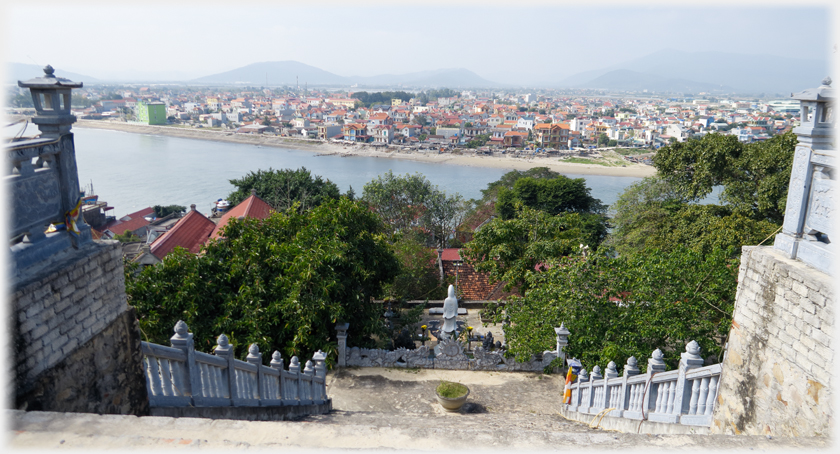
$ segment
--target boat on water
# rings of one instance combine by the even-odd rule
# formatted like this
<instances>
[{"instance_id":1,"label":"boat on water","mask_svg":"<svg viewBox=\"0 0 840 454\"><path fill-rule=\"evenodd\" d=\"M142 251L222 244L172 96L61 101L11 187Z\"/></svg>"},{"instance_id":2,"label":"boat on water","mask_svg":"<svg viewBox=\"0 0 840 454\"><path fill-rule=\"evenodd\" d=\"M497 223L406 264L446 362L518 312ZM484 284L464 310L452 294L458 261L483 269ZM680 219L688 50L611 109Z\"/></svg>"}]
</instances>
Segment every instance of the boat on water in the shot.
<instances>
[{"instance_id":1,"label":"boat on water","mask_svg":"<svg viewBox=\"0 0 840 454\"><path fill-rule=\"evenodd\" d=\"M215 212L220 214L225 212L229 209L230 205L230 203L226 200L222 199L218 199L215 203Z\"/></svg>"}]
</instances>

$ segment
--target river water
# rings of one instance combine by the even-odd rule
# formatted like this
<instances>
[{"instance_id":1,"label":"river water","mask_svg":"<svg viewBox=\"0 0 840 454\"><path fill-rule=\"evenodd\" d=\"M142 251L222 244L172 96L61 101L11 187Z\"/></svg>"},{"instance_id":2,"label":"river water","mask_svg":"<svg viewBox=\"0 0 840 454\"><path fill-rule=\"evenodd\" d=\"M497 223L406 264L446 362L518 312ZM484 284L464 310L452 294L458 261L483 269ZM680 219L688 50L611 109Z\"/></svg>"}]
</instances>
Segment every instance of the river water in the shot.
<instances>
[{"instance_id":1,"label":"river water","mask_svg":"<svg viewBox=\"0 0 840 454\"><path fill-rule=\"evenodd\" d=\"M489 183L497 180L509 170L435 163L424 163L407 160L360 157L318 156L314 152L289 149L131 133L96 129L74 128L79 177L82 187L92 183L96 194L114 208L113 214L119 217L149 206L174 204L188 206L194 203L202 213L209 213L215 200L226 197L234 189L228 180L242 177L251 171L272 168L276 169L305 167L312 173L333 181L344 193L352 186L357 196L361 196L364 184L389 170L397 174L420 173L446 193L459 193L466 198L479 198ZM608 204L614 203L621 191L640 178L567 174L573 178L585 178L593 196Z\"/></svg>"}]
</instances>

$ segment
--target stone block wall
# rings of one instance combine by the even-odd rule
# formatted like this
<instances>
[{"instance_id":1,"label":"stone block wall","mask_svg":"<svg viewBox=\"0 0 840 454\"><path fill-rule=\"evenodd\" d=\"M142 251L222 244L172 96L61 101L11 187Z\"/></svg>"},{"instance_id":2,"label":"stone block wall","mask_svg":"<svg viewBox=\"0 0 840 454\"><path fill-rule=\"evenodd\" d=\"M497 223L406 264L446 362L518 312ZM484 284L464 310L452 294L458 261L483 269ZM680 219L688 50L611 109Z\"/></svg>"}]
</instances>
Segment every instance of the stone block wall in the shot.
<instances>
[{"instance_id":1,"label":"stone block wall","mask_svg":"<svg viewBox=\"0 0 840 454\"><path fill-rule=\"evenodd\" d=\"M41 396L37 407L46 410L103 412L99 406L81 402L72 405L50 402L46 396L57 396L60 390L43 379L49 375L54 384L61 380L54 374L57 366L74 376L68 380L81 380L82 385L98 386L104 375L116 374L115 383L135 378L132 367L140 367L140 354L139 343L135 346L129 337L139 335L136 324L126 327L126 314L133 314L126 301L121 244L115 241L90 242L79 249L69 249L55 255L22 273L13 284L12 293L11 329L14 352L14 402L22 407L36 395ZM111 364L115 358L129 359L136 355L136 362L118 366ZM126 409L120 403L110 408L119 413L137 413L136 409ZM67 365L69 358L85 367ZM142 368L138 372L142 381ZM106 390L100 394L112 394ZM111 356L106 362L104 355Z\"/></svg>"},{"instance_id":2,"label":"stone block wall","mask_svg":"<svg viewBox=\"0 0 840 454\"><path fill-rule=\"evenodd\" d=\"M771 247L743 247L734 315L723 366L717 404L711 429L713 433L784 436L805 436L830 435L834 422L832 403L832 381L834 313L834 283L831 277L801 262L789 259Z\"/></svg>"}]
</instances>

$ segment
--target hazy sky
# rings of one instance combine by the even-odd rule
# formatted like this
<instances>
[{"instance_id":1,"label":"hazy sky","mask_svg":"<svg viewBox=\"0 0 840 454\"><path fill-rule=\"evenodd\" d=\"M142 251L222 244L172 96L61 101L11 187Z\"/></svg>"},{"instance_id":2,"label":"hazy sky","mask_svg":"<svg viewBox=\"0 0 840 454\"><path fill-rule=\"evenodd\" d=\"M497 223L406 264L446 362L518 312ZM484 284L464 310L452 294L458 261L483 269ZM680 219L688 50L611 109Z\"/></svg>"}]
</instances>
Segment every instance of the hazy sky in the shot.
<instances>
[{"instance_id":1,"label":"hazy sky","mask_svg":"<svg viewBox=\"0 0 840 454\"><path fill-rule=\"evenodd\" d=\"M811 2L795 8L783 3L711 2L712 6L674 7L669 3L601 3L583 8L582 2L568 3L432 1L413 2L351 2L315 2L315 6L298 6L309 2L282 3L257 1L189 2L183 7L181 2L128 2L129 6L113 6L112 2L74 2L25 4L19 1L5 6L3 28L4 61L45 64L99 78L126 77L131 75L191 78L229 70L259 61L296 60L344 76L408 72L461 66L489 79L503 82L523 72L536 79L568 75L620 63L664 49L762 54L826 60L833 51L832 20L834 12L825 3Z\"/></svg>"}]
</instances>

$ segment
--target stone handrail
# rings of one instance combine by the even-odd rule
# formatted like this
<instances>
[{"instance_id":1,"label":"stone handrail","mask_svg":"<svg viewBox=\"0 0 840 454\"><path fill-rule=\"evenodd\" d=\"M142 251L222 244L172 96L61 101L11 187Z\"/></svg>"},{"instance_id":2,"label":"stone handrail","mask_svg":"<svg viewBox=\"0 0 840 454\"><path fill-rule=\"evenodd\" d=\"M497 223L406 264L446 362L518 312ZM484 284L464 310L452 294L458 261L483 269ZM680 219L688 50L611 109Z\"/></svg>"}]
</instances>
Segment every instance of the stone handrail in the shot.
<instances>
[{"instance_id":1,"label":"stone handrail","mask_svg":"<svg viewBox=\"0 0 840 454\"><path fill-rule=\"evenodd\" d=\"M65 229L50 233L45 233L49 225L55 223L64 224L66 214L75 208L80 196L72 134L65 134L56 138L41 138L13 142L7 148L7 174L4 178L10 194L12 214L10 221L11 250L16 272L72 246L76 247L91 240L89 228L79 216L77 223L80 235L72 236Z\"/></svg>"},{"instance_id":2,"label":"stone handrail","mask_svg":"<svg viewBox=\"0 0 840 454\"><path fill-rule=\"evenodd\" d=\"M619 376L614 362L610 362L603 377L599 366L595 365L590 376L584 368L575 383L571 384L571 401L566 407L568 411L595 415L610 408L605 416L695 426L710 426L718 389L717 385L721 372L721 364L700 367L704 361L699 355L700 349L696 342L690 341L682 354L678 370L666 371L662 352L657 348L648 361L647 373L640 376L635 357L629 358L624 368L624 374Z\"/></svg>"},{"instance_id":3,"label":"stone handrail","mask_svg":"<svg viewBox=\"0 0 840 454\"><path fill-rule=\"evenodd\" d=\"M346 344L348 323L340 323L336 325L338 345L338 367L352 366L361 367L396 367L465 370L517 371L541 372L559 357L562 365L565 359L564 347L568 344L568 330L562 325L558 328L554 328L556 344L554 351L544 351L539 359L533 356L528 361L520 362L504 356L503 352L486 350L479 345L472 352L472 358L467 356L461 343L450 339L441 340L434 349L425 345L412 349L400 348L393 350L373 349L354 347L348 348Z\"/></svg>"},{"instance_id":4,"label":"stone handrail","mask_svg":"<svg viewBox=\"0 0 840 454\"><path fill-rule=\"evenodd\" d=\"M298 357L292 357L288 371L283 369L284 364L280 352L274 351L269 367L262 364L262 356L256 344L250 346L246 362L233 358L233 349L225 335L220 335L213 355L195 351L193 337L183 320L176 324L170 347L141 341L141 348L149 398L151 407L169 407L286 406L320 404L327 403L325 354L318 351L301 372Z\"/></svg>"}]
</instances>

